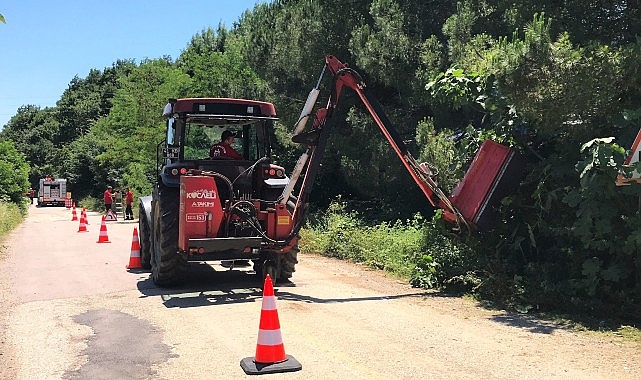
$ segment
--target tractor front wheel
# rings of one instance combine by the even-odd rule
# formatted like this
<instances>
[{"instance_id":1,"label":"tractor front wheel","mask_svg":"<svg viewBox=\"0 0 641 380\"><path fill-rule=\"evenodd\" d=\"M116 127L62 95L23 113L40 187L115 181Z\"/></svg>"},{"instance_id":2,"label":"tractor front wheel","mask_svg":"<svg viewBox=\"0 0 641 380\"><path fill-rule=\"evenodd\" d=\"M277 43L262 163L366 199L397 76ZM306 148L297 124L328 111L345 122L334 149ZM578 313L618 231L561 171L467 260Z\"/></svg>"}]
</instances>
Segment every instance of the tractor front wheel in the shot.
<instances>
[{"instance_id":1,"label":"tractor front wheel","mask_svg":"<svg viewBox=\"0 0 641 380\"><path fill-rule=\"evenodd\" d=\"M254 260L254 264L253 268L257 276L260 276L263 281L267 274L269 274L273 282L282 281L288 281L293 276L293 272L295 272L295 266L298 262L297 257L299 250L298 245L294 245L289 252L281 254L271 254L269 257L262 260Z\"/></svg>"},{"instance_id":2,"label":"tractor front wheel","mask_svg":"<svg viewBox=\"0 0 641 380\"><path fill-rule=\"evenodd\" d=\"M268 260L263 264L262 269L262 277L264 280L268 274L271 277L274 282L276 282L277 276L277 264L270 260Z\"/></svg>"},{"instance_id":3,"label":"tractor front wheel","mask_svg":"<svg viewBox=\"0 0 641 380\"><path fill-rule=\"evenodd\" d=\"M295 270L295 265L298 263L297 256L300 250L299 251L298 245L294 245L290 251L284 254L279 255L280 261L279 259L278 267L279 271L278 275L278 279L285 281L292 277Z\"/></svg>"}]
</instances>

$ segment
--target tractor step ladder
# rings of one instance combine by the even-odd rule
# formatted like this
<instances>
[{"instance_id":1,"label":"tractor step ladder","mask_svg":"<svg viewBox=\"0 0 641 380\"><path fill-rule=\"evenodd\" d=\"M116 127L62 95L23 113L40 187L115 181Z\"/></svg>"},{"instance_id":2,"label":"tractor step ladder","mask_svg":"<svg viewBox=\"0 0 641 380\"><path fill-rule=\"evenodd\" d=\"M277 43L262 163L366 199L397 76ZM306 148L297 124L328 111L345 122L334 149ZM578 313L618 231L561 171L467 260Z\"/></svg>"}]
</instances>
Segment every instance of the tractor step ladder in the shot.
<instances>
[{"instance_id":1,"label":"tractor step ladder","mask_svg":"<svg viewBox=\"0 0 641 380\"><path fill-rule=\"evenodd\" d=\"M114 201L113 205L114 207L113 211L114 211L116 215L122 215L124 220L124 217L123 198L122 194L120 192L116 192Z\"/></svg>"}]
</instances>

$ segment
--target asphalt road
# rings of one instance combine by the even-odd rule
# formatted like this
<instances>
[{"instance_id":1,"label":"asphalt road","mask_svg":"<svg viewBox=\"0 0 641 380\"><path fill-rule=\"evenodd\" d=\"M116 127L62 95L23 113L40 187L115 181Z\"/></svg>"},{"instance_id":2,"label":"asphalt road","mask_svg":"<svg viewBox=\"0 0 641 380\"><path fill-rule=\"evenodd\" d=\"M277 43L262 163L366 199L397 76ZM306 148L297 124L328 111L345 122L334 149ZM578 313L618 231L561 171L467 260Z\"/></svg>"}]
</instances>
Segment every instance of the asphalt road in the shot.
<instances>
[{"instance_id":1,"label":"asphalt road","mask_svg":"<svg viewBox=\"0 0 641 380\"><path fill-rule=\"evenodd\" d=\"M263 298L259 281L249 270L229 270L218 265L191 264L189 284L175 289L156 288L145 271L124 269L130 259L134 222L117 221L106 223L109 243L98 243L101 221L99 213L88 213L88 232L78 232L80 222L71 220L71 211L63 208L31 208L27 219L6 241L0 259L1 318L0 333L0 379L249 379L240 366L240 361L255 354ZM311 255L301 255L291 284L276 287L276 303L285 351L302 363L301 371L263 376L296 379L641 379L641 347L611 336L575 332L549 322L478 307L472 301L420 290L360 266Z\"/></svg>"}]
</instances>

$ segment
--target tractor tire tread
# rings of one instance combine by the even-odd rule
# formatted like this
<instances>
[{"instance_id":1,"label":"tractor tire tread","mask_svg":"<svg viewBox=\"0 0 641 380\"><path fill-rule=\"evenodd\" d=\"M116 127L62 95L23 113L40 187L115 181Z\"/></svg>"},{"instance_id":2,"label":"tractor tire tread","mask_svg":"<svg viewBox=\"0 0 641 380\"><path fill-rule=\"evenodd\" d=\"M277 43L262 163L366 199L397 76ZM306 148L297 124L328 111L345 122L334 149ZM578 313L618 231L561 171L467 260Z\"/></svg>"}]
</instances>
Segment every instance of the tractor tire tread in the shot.
<instances>
[{"instance_id":1,"label":"tractor tire tread","mask_svg":"<svg viewBox=\"0 0 641 380\"><path fill-rule=\"evenodd\" d=\"M154 233L157 238L156 245L154 251L155 258L152 270L152 276L154 283L160 286L169 286L178 285L183 282L188 264L186 255L178 252L178 233L179 189L167 187L160 183L158 189L157 198L153 201L158 203L154 207L155 214L153 218L158 220L154 227L159 229Z\"/></svg>"},{"instance_id":2,"label":"tractor tire tread","mask_svg":"<svg viewBox=\"0 0 641 380\"><path fill-rule=\"evenodd\" d=\"M140 248L141 264L142 268L147 270L151 269L151 239L149 221L147 220L147 216L142 206L141 205L139 213L139 238Z\"/></svg>"}]
</instances>

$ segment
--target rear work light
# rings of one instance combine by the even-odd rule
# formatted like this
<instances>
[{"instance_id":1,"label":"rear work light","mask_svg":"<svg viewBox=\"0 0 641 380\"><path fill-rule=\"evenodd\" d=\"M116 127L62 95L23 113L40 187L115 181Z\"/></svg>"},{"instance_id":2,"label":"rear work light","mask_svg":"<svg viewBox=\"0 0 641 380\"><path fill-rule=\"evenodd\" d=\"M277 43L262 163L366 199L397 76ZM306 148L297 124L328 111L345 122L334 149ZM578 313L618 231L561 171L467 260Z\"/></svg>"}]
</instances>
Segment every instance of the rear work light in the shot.
<instances>
[{"instance_id":1,"label":"rear work light","mask_svg":"<svg viewBox=\"0 0 641 380\"><path fill-rule=\"evenodd\" d=\"M285 172L283 168L282 167L274 166L270 166L272 167L267 167L263 168L263 174L265 178L284 178L285 176Z\"/></svg>"},{"instance_id":2,"label":"rear work light","mask_svg":"<svg viewBox=\"0 0 641 380\"><path fill-rule=\"evenodd\" d=\"M203 247L199 247L197 248L189 248L189 253L190 255L197 254L203 254L205 253L205 249Z\"/></svg>"},{"instance_id":3,"label":"rear work light","mask_svg":"<svg viewBox=\"0 0 641 380\"><path fill-rule=\"evenodd\" d=\"M184 175L186 174L188 170L186 168L182 168L178 169L177 168L173 168L171 171L171 174L175 176L179 174Z\"/></svg>"}]
</instances>

